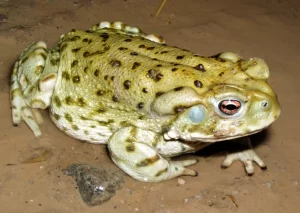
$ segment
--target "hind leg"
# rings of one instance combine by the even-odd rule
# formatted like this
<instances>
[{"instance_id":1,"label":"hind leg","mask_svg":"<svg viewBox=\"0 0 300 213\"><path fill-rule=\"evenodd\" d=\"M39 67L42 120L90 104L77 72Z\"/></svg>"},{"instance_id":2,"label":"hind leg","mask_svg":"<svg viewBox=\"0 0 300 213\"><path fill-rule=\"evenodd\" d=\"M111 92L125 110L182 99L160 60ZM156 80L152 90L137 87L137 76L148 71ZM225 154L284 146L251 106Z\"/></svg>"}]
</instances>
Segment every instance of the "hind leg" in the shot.
<instances>
[{"instance_id":1,"label":"hind leg","mask_svg":"<svg viewBox=\"0 0 300 213\"><path fill-rule=\"evenodd\" d=\"M18 126L23 119L37 137L41 135L41 132L39 126L32 113L31 108L39 108L44 109L48 107L50 99L56 78L56 74L50 73L45 74L45 66L48 53L47 54L46 44L43 42L35 42L28 46L21 55L18 61L15 63L11 77L11 84L10 93L12 109L12 115L13 125Z\"/></svg>"}]
</instances>

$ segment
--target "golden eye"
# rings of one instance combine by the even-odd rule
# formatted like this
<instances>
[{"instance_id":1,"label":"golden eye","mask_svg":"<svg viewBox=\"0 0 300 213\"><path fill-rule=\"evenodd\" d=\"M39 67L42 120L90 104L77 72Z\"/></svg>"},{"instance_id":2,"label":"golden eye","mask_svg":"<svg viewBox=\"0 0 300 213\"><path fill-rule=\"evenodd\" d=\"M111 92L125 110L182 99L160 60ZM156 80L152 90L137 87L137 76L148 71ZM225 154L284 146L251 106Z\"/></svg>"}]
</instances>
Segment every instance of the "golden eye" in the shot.
<instances>
[{"instance_id":1,"label":"golden eye","mask_svg":"<svg viewBox=\"0 0 300 213\"><path fill-rule=\"evenodd\" d=\"M227 115L233 115L237 113L241 106L241 103L237 100L224 100L219 103L219 110L223 113Z\"/></svg>"}]
</instances>

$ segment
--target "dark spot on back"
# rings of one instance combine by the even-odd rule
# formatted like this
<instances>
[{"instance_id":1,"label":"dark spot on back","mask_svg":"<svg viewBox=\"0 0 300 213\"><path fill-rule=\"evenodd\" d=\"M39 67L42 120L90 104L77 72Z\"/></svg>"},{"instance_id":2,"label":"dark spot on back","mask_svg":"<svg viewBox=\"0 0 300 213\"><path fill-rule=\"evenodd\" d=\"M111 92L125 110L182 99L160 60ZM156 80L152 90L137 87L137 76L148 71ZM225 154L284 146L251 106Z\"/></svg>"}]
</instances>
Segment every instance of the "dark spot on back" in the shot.
<instances>
[{"instance_id":1,"label":"dark spot on back","mask_svg":"<svg viewBox=\"0 0 300 213\"><path fill-rule=\"evenodd\" d=\"M108 41L106 40L110 37L109 36L107 33L103 33L99 36L102 37L102 42Z\"/></svg>"},{"instance_id":2,"label":"dark spot on back","mask_svg":"<svg viewBox=\"0 0 300 213\"><path fill-rule=\"evenodd\" d=\"M99 76L99 70L97 68L94 72L94 74L96 77Z\"/></svg>"},{"instance_id":3,"label":"dark spot on back","mask_svg":"<svg viewBox=\"0 0 300 213\"><path fill-rule=\"evenodd\" d=\"M124 42L131 42L133 40L131 39L125 39Z\"/></svg>"},{"instance_id":4,"label":"dark spot on back","mask_svg":"<svg viewBox=\"0 0 300 213\"><path fill-rule=\"evenodd\" d=\"M110 65L114 67L121 66L121 62L117 60L112 60L111 62L110 60Z\"/></svg>"},{"instance_id":5,"label":"dark spot on back","mask_svg":"<svg viewBox=\"0 0 300 213\"><path fill-rule=\"evenodd\" d=\"M130 55L135 56L139 55L138 54L137 52L131 52Z\"/></svg>"},{"instance_id":6,"label":"dark spot on back","mask_svg":"<svg viewBox=\"0 0 300 213\"><path fill-rule=\"evenodd\" d=\"M96 95L98 96L102 96L104 93L105 92L101 90L97 90Z\"/></svg>"},{"instance_id":7,"label":"dark spot on back","mask_svg":"<svg viewBox=\"0 0 300 213\"><path fill-rule=\"evenodd\" d=\"M81 48L76 48L72 49L73 54L74 53L77 53Z\"/></svg>"},{"instance_id":8,"label":"dark spot on back","mask_svg":"<svg viewBox=\"0 0 300 213\"><path fill-rule=\"evenodd\" d=\"M75 36L70 39L71 41L75 41L80 39L80 36Z\"/></svg>"},{"instance_id":9,"label":"dark spot on back","mask_svg":"<svg viewBox=\"0 0 300 213\"><path fill-rule=\"evenodd\" d=\"M178 91L179 91L183 89L183 87L178 87L173 90Z\"/></svg>"},{"instance_id":10,"label":"dark spot on back","mask_svg":"<svg viewBox=\"0 0 300 213\"><path fill-rule=\"evenodd\" d=\"M162 95L163 94L165 93L163 92L157 92L156 95L156 97L158 97Z\"/></svg>"},{"instance_id":11,"label":"dark spot on back","mask_svg":"<svg viewBox=\"0 0 300 213\"><path fill-rule=\"evenodd\" d=\"M194 83L195 86L199 88L202 88L202 84L199 80L195 80Z\"/></svg>"},{"instance_id":12,"label":"dark spot on back","mask_svg":"<svg viewBox=\"0 0 300 213\"><path fill-rule=\"evenodd\" d=\"M73 80L74 83L79 83L80 81L80 76L76 75L78 76L74 76L72 80Z\"/></svg>"},{"instance_id":13,"label":"dark spot on back","mask_svg":"<svg viewBox=\"0 0 300 213\"><path fill-rule=\"evenodd\" d=\"M123 84L125 89L129 89L131 85L131 81L127 80L126 81L125 80Z\"/></svg>"},{"instance_id":14,"label":"dark spot on back","mask_svg":"<svg viewBox=\"0 0 300 213\"><path fill-rule=\"evenodd\" d=\"M203 65L204 64L198 64L198 65L194 67L194 68L203 72L205 72L206 71Z\"/></svg>"},{"instance_id":15,"label":"dark spot on back","mask_svg":"<svg viewBox=\"0 0 300 213\"><path fill-rule=\"evenodd\" d=\"M137 67L141 65L139 62L134 62L132 66L132 70L136 69Z\"/></svg>"},{"instance_id":16,"label":"dark spot on back","mask_svg":"<svg viewBox=\"0 0 300 213\"><path fill-rule=\"evenodd\" d=\"M71 65L71 67L73 67L77 65L78 65L78 60L74 60Z\"/></svg>"},{"instance_id":17,"label":"dark spot on back","mask_svg":"<svg viewBox=\"0 0 300 213\"><path fill-rule=\"evenodd\" d=\"M184 56L178 56L175 58L179 60L184 58Z\"/></svg>"},{"instance_id":18,"label":"dark spot on back","mask_svg":"<svg viewBox=\"0 0 300 213\"><path fill-rule=\"evenodd\" d=\"M141 109L144 107L144 103L143 102L140 102L140 104L139 102L137 106L140 110Z\"/></svg>"},{"instance_id":19,"label":"dark spot on back","mask_svg":"<svg viewBox=\"0 0 300 213\"><path fill-rule=\"evenodd\" d=\"M113 95L112 99L114 102L118 102L119 101L119 97L117 95Z\"/></svg>"}]
</instances>

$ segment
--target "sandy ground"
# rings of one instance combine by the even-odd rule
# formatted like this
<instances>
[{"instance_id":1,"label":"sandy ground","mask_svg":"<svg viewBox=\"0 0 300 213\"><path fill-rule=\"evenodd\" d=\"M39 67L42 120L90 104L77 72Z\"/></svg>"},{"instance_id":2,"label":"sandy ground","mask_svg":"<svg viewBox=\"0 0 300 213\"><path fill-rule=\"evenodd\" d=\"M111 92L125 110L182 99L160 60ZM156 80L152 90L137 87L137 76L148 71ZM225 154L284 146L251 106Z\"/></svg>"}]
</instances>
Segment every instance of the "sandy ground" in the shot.
<instances>
[{"instance_id":1,"label":"sandy ground","mask_svg":"<svg viewBox=\"0 0 300 213\"><path fill-rule=\"evenodd\" d=\"M294 0L217 0L213 1L203 0L169 0L156 20L154 15L161 2L161 0L15 0L0 0L0 14L7 16L7 23L4 16L0 16L0 135L0 213L41 212L45 213L94 212L210 212L242 212L258 212L287 213L300 212L300 145L297 138L300 122L298 110L300 102L298 82L300 77L299 67L300 57L300 1ZM257 167L255 175L251 177L246 176L241 163L236 163L226 171L219 168L225 154L217 146L193 155L201 161L191 168L199 172L199 177L182 177L186 184L180 185L177 179L155 184L137 182L126 175L124 187L109 201L100 206L89 207L81 199L72 178L64 175L61 170L72 163L92 163L101 165L106 168L116 168L108 157L104 146L79 142L60 132L48 118L47 112L42 113L45 121L42 127L43 136L38 140L24 123L18 128L12 127L9 99L9 77L13 63L26 46L32 41L43 40L51 46L58 40L59 36L73 28L87 29L92 25L103 20L112 21L118 20L142 28L145 32L161 34L169 44L179 46L204 55L210 55L224 51L236 52L244 57L260 57L266 60L271 70L271 78L269 82L277 93L282 107L282 114L278 121L265 133L253 138L259 142L255 149L268 165L268 170L264 172ZM19 163L32 154L32 149L46 146L53 154L47 161L25 164Z\"/></svg>"}]
</instances>

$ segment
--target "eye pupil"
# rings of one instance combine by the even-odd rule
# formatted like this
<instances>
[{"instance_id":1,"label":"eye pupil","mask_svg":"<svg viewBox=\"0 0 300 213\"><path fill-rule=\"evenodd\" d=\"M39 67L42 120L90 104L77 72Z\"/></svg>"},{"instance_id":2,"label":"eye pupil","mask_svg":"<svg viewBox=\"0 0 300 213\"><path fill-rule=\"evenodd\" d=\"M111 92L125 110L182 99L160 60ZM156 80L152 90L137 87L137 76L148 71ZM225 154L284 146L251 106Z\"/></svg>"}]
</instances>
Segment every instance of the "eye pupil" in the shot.
<instances>
[{"instance_id":1,"label":"eye pupil","mask_svg":"<svg viewBox=\"0 0 300 213\"><path fill-rule=\"evenodd\" d=\"M225 108L228 110L233 110L237 108L236 106L232 104L227 104L229 105L225 105Z\"/></svg>"},{"instance_id":2,"label":"eye pupil","mask_svg":"<svg viewBox=\"0 0 300 213\"><path fill-rule=\"evenodd\" d=\"M219 103L219 110L223 113L227 115L233 115L237 113L241 106L241 103L237 100L224 100Z\"/></svg>"}]
</instances>

